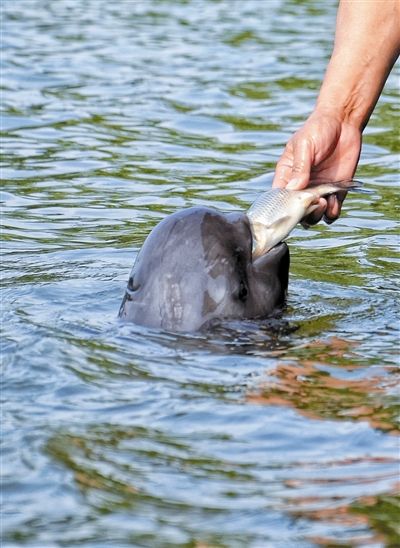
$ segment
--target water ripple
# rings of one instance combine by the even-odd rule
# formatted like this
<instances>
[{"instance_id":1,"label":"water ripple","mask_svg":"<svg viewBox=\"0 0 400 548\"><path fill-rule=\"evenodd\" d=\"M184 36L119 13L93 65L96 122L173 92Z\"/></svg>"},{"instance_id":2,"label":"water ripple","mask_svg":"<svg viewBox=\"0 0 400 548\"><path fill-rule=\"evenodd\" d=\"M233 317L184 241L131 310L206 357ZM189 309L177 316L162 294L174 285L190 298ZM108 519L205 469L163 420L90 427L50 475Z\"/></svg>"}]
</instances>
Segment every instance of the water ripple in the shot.
<instances>
[{"instance_id":1,"label":"water ripple","mask_svg":"<svg viewBox=\"0 0 400 548\"><path fill-rule=\"evenodd\" d=\"M210 332L179 336L119 323L116 317L131 264L150 229L169 213L194 205L210 205L225 211L244 210L271 181L271 172L287 139L312 109L332 43L336 7L327 3L263 0L201 2L142 0L136 2L4 0L4 32L2 124L2 347L3 487L4 501L3 538L7 545L120 546L308 546L312 545L393 546L397 544L398 435L396 388L398 357L398 215L396 210L398 177L397 90L398 67L389 79L366 133L357 177L364 181L368 194L349 193L341 219L333 225L294 230L289 240L292 259L288 307L281 317L262 322L222 322Z\"/></svg>"}]
</instances>

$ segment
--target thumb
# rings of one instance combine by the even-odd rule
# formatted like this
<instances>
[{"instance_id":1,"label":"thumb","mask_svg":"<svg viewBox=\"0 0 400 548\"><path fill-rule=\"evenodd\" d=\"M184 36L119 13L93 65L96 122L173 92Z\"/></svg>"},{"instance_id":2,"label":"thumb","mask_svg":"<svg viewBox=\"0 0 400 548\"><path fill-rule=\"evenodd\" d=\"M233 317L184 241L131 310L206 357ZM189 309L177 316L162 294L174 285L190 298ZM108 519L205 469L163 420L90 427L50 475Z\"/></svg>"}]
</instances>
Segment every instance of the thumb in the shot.
<instances>
[{"instance_id":1,"label":"thumb","mask_svg":"<svg viewBox=\"0 0 400 548\"><path fill-rule=\"evenodd\" d=\"M312 145L308 139L302 139L295 140L293 150L293 162L292 173L288 183L287 188L292 189L302 189L308 186L310 178L312 163Z\"/></svg>"}]
</instances>

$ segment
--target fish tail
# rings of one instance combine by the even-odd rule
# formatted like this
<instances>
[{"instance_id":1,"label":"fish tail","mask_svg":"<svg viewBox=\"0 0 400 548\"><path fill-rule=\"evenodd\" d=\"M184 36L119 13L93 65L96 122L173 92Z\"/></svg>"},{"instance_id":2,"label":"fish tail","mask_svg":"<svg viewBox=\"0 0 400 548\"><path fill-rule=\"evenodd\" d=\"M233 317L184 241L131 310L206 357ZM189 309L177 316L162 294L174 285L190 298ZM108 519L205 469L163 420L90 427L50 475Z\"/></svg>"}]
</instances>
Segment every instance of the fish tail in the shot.
<instances>
[{"instance_id":1,"label":"fish tail","mask_svg":"<svg viewBox=\"0 0 400 548\"><path fill-rule=\"evenodd\" d=\"M335 193L341 191L362 191L363 183L360 181L353 179L348 180L332 181L324 181L320 180L310 183L308 187L320 196L323 196Z\"/></svg>"}]
</instances>

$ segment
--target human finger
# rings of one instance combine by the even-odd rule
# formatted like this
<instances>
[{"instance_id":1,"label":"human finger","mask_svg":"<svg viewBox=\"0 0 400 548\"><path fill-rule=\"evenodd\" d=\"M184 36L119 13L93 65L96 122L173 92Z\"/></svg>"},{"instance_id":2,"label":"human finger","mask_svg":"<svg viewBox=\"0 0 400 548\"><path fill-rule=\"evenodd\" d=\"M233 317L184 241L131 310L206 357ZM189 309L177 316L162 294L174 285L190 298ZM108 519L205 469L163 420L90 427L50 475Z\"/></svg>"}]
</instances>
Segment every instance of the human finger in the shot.
<instances>
[{"instance_id":1,"label":"human finger","mask_svg":"<svg viewBox=\"0 0 400 548\"><path fill-rule=\"evenodd\" d=\"M292 163L290 159L286 150L286 149L277 163L273 180L272 185L273 188L282 188L286 187L291 175L292 169Z\"/></svg>"},{"instance_id":2,"label":"human finger","mask_svg":"<svg viewBox=\"0 0 400 548\"><path fill-rule=\"evenodd\" d=\"M324 214L324 220L327 224L331 224L339 217L341 212L342 204L348 192L340 192L329 196L327 200L327 208Z\"/></svg>"},{"instance_id":3,"label":"human finger","mask_svg":"<svg viewBox=\"0 0 400 548\"><path fill-rule=\"evenodd\" d=\"M312 148L311 142L305 138L294 139L293 148L293 164L291 176L286 188L299 190L307 187L309 183L311 170L313 161Z\"/></svg>"}]
</instances>

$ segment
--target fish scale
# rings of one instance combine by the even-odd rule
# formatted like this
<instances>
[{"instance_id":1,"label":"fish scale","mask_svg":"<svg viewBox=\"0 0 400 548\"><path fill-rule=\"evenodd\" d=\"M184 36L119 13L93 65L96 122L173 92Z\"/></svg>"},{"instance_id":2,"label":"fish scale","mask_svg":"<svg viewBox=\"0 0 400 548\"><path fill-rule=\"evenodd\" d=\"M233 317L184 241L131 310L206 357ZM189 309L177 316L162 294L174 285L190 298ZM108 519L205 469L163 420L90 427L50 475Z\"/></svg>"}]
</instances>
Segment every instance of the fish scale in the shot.
<instances>
[{"instance_id":1,"label":"fish scale","mask_svg":"<svg viewBox=\"0 0 400 548\"><path fill-rule=\"evenodd\" d=\"M276 217L282 217L282 210L287 208L290 203L292 194L290 190L276 188L266 192L261 195L248 210L247 215L251 217L263 215L262 216L271 223Z\"/></svg>"},{"instance_id":2,"label":"fish scale","mask_svg":"<svg viewBox=\"0 0 400 548\"><path fill-rule=\"evenodd\" d=\"M360 187L359 181L350 180L312 185L305 190L271 189L261 194L252 205L247 212L251 227L253 238L253 259L266 253L277 244L286 238L299 222L318 207L319 198L331 194Z\"/></svg>"}]
</instances>

